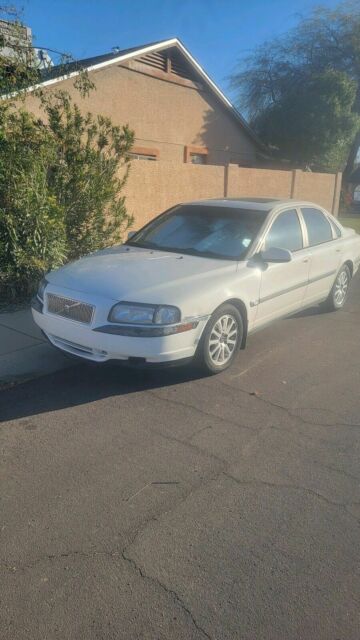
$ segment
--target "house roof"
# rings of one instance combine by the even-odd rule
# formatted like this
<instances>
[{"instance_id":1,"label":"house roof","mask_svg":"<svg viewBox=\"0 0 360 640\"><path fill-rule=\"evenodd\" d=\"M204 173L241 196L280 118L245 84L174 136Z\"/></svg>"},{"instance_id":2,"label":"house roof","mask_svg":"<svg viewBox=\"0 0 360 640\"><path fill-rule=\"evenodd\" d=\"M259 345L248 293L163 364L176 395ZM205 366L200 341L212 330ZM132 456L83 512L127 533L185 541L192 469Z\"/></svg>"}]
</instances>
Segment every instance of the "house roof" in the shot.
<instances>
[{"instance_id":1,"label":"house roof","mask_svg":"<svg viewBox=\"0 0 360 640\"><path fill-rule=\"evenodd\" d=\"M161 43L163 41L156 41L158 42L148 43L148 44L115 51L100 55L64 63L50 67L41 70L40 74L42 79L42 83L52 79L63 79L64 75L66 76L75 71L79 72L84 69L88 69L101 63L109 63L114 62L126 55L134 53L138 54L138 52L145 48L152 47Z\"/></svg>"},{"instance_id":2,"label":"house roof","mask_svg":"<svg viewBox=\"0 0 360 640\"><path fill-rule=\"evenodd\" d=\"M142 55L171 47L176 47L183 55L201 78L205 85L211 90L257 145L263 149L265 148L263 144L259 139L246 121L231 102L204 70L178 38L171 38L171 39L150 43L110 53L63 64L42 71L39 85L29 88L30 92L39 86L48 86L65 79L76 76L83 70L92 71Z\"/></svg>"}]
</instances>

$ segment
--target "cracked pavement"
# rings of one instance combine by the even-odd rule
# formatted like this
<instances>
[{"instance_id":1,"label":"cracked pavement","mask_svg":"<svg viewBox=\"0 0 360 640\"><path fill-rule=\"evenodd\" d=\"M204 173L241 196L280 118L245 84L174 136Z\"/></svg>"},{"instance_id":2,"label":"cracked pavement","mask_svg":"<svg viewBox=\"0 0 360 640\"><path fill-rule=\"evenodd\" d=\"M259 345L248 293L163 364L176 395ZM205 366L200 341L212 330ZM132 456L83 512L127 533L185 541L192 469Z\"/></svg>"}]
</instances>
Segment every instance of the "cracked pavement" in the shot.
<instances>
[{"instance_id":1,"label":"cracked pavement","mask_svg":"<svg viewBox=\"0 0 360 640\"><path fill-rule=\"evenodd\" d=\"M188 369L160 371L130 371L111 365L102 368L80 365L0 392L1 491L0 622L1 640L290 640L359 640L360 631L360 277L355 278L346 310L335 314L324 314L315 308L280 322L251 337L247 347L230 370L216 377L199 377Z\"/></svg>"}]
</instances>

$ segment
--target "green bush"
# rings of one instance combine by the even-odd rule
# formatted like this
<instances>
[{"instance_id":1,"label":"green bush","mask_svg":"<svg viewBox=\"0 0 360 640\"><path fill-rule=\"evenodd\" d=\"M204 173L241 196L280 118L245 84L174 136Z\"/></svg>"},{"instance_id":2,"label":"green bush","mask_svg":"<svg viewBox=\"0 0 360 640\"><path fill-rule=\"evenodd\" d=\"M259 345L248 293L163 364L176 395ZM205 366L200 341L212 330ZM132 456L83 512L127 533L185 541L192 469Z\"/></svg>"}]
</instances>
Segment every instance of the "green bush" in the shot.
<instances>
[{"instance_id":1,"label":"green bush","mask_svg":"<svg viewBox=\"0 0 360 640\"><path fill-rule=\"evenodd\" d=\"M0 107L0 290L13 298L30 294L43 274L70 259L75 259L87 253L121 240L122 234L132 221L126 210L121 190L127 177L128 152L133 142L133 134L128 127L115 127L108 118L83 115L77 105L72 102L68 94L59 92L41 97L45 116L44 122L23 110L14 110L10 104Z\"/></svg>"},{"instance_id":2,"label":"green bush","mask_svg":"<svg viewBox=\"0 0 360 640\"><path fill-rule=\"evenodd\" d=\"M44 101L44 107L58 155L58 160L51 174L51 185L60 205L64 211L64 221L66 229L68 257L72 259L119 241L132 222L126 211L124 198L121 192L127 177L127 170L121 172L128 159L128 152L133 142L133 134L127 126L122 127L114 126L109 118L89 114L83 115L77 105L72 103L68 94L61 91L51 97L50 101Z\"/></svg>"},{"instance_id":3,"label":"green bush","mask_svg":"<svg viewBox=\"0 0 360 640\"><path fill-rule=\"evenodd\" d=\"M5 107L0 112L0 284L7 294L22 296L29 294L37 281L47 269L60 265L66 259L66 236L63 218L63 210L49 184L49 167L54 164L56 157L56 148L50 132L29 114L23 111L16 113Z\"/></svg>"}]
</instances>

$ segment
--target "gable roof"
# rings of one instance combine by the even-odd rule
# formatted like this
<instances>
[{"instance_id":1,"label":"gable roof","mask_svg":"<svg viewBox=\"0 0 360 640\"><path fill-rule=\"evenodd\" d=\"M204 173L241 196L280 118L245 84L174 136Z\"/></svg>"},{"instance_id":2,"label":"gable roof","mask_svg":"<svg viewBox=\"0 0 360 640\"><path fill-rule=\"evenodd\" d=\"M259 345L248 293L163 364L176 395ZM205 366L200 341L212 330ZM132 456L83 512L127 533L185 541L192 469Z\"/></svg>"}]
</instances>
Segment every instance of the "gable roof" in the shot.
<instances>
[{"instance_id":1,"label":"gable roof","mask_svg":"<svg viewBox=\"0 0 360 640\"><path fill-rule=\"evenodd\" d=\"M188 62L194 69L207 87L211 90L230 113L244 129L247 133L258 146L264 149L264 145L259 139L249 125L236 108L204 70L178 38L171 38L171 39L155 42L114 52L60 65L44 70L41 74L40 84L29 88L29 92L39 86L48 86L65 79L77 76L83 70L91 71L100 69L104 67L150 53L171 47L176 47L184 56Z\"/></svg>"},{"instance_id":2,"label":"gable roof","mask_svg":"<svg viewBox=\"0 0 360 640\"><path fill-rule=\"evenodd\" d=\"M145 49L161 44L165 41L156 41L158 42L149 43L145 45L115 51L100 55L64 63L43 69L40 72L42 84L49 84L47 80L60 80L68 76L74 72L79 72L85 69L91 69L94 67L98 68L98 65L104 66L102 63L118 62L120 57L122 60L125 55L128 60L128 54L136 53L136 56Z\"/></svg>"}]
</instances>

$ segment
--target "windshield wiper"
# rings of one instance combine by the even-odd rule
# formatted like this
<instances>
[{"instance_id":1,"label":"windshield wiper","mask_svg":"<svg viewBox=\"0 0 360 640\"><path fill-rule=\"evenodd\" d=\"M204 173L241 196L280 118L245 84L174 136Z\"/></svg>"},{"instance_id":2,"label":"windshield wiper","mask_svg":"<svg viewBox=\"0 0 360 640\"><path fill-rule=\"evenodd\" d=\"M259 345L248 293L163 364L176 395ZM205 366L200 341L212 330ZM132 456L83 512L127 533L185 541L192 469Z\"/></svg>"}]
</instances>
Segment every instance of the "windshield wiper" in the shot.
<instances>
[{"instance_id":1,"label":"windshield wiper","mask_svg":"<svg viewBox=\"0 0 360 640\"><path fill-rule=\"evenodd\" d=\"M126 242L126 245L136 247L148 249L157 251L161 251L181 254L212 258L216 259L231 260L237 260L237 256L227 256L208 250L201 250L191 247L169 247L160 245L150 242L134 242L130 241Z\"/></svg>"},{"instance_id":2,"label":"windshield wiper","mask_svg":"<svg viewBox=\"0 0 360 640\"><path fill-rule=\"evenodd\" d=\"M143 241L145 242L132 241L130 240L125 243L127 246L131 246L136 247L148 249L153 249L162 250L154 243L149 242Z\"/></svg>"},{"instance_id":3,"label":"windshield wiper","mask_svg":"<svg viewBox=\"0 0 360 640\"><path fill-rule=\"evenodd\" d=\"M185 248L181 250L179 250L179 254L181 252L187 253L191 255L194 255L204 257L208 257L218 259L230 260L234 260L238 259L234 256L228 256L217 253L210 250L201 250L194 248Z\"/></svg>"}]
</instances>

